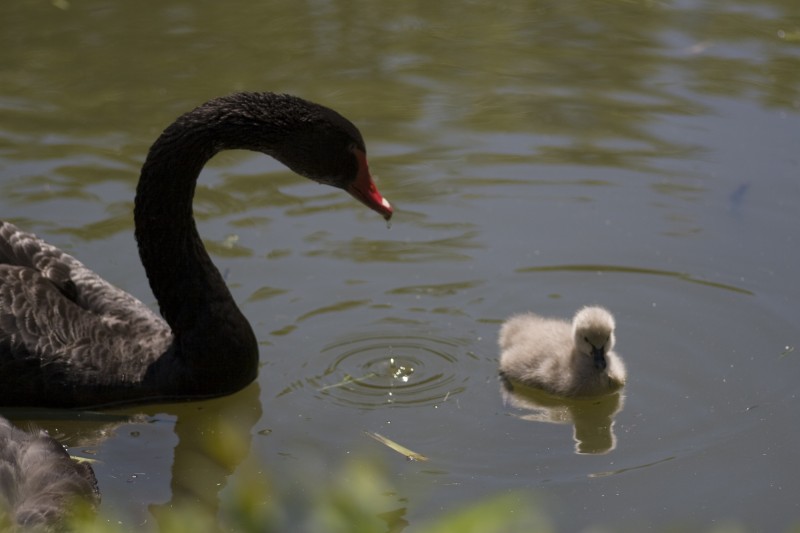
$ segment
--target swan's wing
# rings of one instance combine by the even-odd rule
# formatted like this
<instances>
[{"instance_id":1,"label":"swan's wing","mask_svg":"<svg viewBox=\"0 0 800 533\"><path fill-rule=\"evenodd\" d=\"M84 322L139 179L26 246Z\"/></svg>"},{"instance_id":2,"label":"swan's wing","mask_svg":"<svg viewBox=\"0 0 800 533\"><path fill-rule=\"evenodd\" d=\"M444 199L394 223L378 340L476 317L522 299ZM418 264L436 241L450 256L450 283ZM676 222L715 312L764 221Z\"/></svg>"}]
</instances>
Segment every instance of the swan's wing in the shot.
<instances>
[{"instance_id":1,"label":"swan's wing","mask_svg":"<svg viewBox=\"0 0 800 533\"><path fill-rule=\"evenodd\" d=\"M90 366L90 360L80 358L103 357L101 352L112 353L125 349L124 343L136 343L134 351L141 351L149 344L165 347L170 336L168 326L146 306L134 297L105 281L73 257L8 223L0 222L0 355L3 359L38 358L45 364L55 364L62 358Z\"/></svg>"},{"instance_id":2,"label":"swan's wing","mask_svg":"<svg viewBox=\"0 0 800 533\"><path fill-rule=\"evenodd\" d=\"M112 316L120 320L137 320L144 316L152 317L162 327L161 319L139 300L108 282L86 267L77 259L40 239L33 234L21 230L9 223L0 221L0 264L31 268L48 280L67 298L74 301L80 306L97 314Z\"/></svg>"},{"instance_id":3,"label":"swan's wing","mask_svg":"<svg viewBox=\"0 0 800 533\"><path fill-rule=\"evenodd\" d=\"M74 297L75 289L74 284L70 280L70 268L74 259L54 247L43 242L34 235L20 230L15 226L9 223L0 221L0 264L24 267L28 267L39 272L69 297Z\"/></svg>"},{"instance_id":4,"label":"swan's wing","mask_svg":"<svg viewBox=\"0 0 800 533\"><path fill-rule=\"evenodd\" d=\"M100 317L78 306L73 299L65 295L59 286L33 268L10 265L0 265L0 356L0 367L14 360L36 359L53 363L70 358L70 354L78 352L85 336L103 324Z\"/></svg>"}]
</instances>

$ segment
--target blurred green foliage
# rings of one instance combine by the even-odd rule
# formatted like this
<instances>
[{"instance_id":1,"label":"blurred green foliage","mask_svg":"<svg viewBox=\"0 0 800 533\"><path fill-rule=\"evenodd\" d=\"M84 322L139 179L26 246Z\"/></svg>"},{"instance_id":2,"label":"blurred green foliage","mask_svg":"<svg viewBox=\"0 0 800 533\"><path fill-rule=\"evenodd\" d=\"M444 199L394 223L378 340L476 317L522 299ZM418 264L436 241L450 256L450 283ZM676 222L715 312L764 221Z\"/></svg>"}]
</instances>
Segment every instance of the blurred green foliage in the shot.
<instances>
[{"instance_id":1,"label":"blurred green foliage","mask_svg":"<svg viewBox=\"0 0 800 533\"><path fill-rule=\"evenodd\" d=\"M244 468L235 485L224 491L218 516L199 505L186 504L179 508L157 509L154 524L124 524L111 517L95 516L86 512L77 513L71 527L73 531L85 533L107 533L159 531L163 533L209 533L223 531L274 533L294 532L299 533L398 533L412 530L422 533L480 533L549 532L554 531L537 507L532 496L524 493L510 493L486 499L461 510L443 513L441 517L412 527L405 519L406 508L398 506L397 493L378 464L356 459L342 468L330 483L306 483L299 494L280 494L275 491L267 475L257 467Z\"/></svg>"}]
</instances>

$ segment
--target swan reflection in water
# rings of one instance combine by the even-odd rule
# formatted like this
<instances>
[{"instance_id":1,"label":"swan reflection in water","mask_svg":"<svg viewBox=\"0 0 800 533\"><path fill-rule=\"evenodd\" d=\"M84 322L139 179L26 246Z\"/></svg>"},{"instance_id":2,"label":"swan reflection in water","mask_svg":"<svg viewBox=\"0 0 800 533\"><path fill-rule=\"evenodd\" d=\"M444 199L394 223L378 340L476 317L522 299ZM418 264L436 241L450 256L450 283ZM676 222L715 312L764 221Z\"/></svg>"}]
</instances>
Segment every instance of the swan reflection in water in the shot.
<instances>
[{"instance_id":1,"label":"swan reflection in water","mask_svg":"<svg viewBox=\"0 0 800 533\"><path fill-rule=\"evenodd\" d=\"M616 448L616 438L613 428L615 415L624 408L624 396L622 392L616 392L606 395L583 398L560 398L509 380L501 376L501 395L506 406L515 410L512 415L523 420L559 424L573 424L574 431L575 452L579 454L605 454Z\"/></svg>"}]
</instances>

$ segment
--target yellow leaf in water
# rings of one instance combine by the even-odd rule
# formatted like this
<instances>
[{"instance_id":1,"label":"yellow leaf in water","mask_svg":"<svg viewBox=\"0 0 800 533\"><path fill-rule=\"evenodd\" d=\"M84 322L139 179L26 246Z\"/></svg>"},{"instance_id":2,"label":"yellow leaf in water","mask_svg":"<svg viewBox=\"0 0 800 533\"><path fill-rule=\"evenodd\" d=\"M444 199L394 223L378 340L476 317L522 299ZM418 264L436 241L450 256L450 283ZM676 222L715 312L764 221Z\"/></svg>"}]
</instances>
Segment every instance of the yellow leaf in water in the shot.
<instances>
[{"instance_id":1,"label":"yellow leaf in water","mask_svg":"<svg viewBox=\"0 0 800 533\"><path fill-rule=\"evenodd\" d=\"M421 454L415 452L377 433L365 431L365 434L390 448L404 456L409 460L422 461L428 461L427 457Z\"/></svg>"}]
</instances>

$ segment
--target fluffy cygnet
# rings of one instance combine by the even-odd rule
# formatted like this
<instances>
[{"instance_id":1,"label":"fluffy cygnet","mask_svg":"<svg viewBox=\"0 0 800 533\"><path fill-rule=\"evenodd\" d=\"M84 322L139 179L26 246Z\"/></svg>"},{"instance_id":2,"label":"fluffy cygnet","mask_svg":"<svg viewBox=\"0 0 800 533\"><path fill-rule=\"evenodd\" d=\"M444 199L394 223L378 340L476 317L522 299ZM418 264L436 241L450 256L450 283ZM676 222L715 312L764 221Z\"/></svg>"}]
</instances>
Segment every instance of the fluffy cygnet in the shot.
<instances>
[{"instance_id":1,"label":"fluffy cygnet","mask_svg":"<svg viewBox=\"0 0 800 533\"><path fill-rule=\"evenodd\" d=\"M512 316L502 325L499 336L500 355L500 373L503 377L557 396L575 397L607 394L620 389L626 381L626 370L620 357L612 351L615 341L614 333L615 325L613 317L606 309L599 307L585 307L576 313L571 324L562 320L542 317L531 313Z\"/></svg>"}]
</instances>

